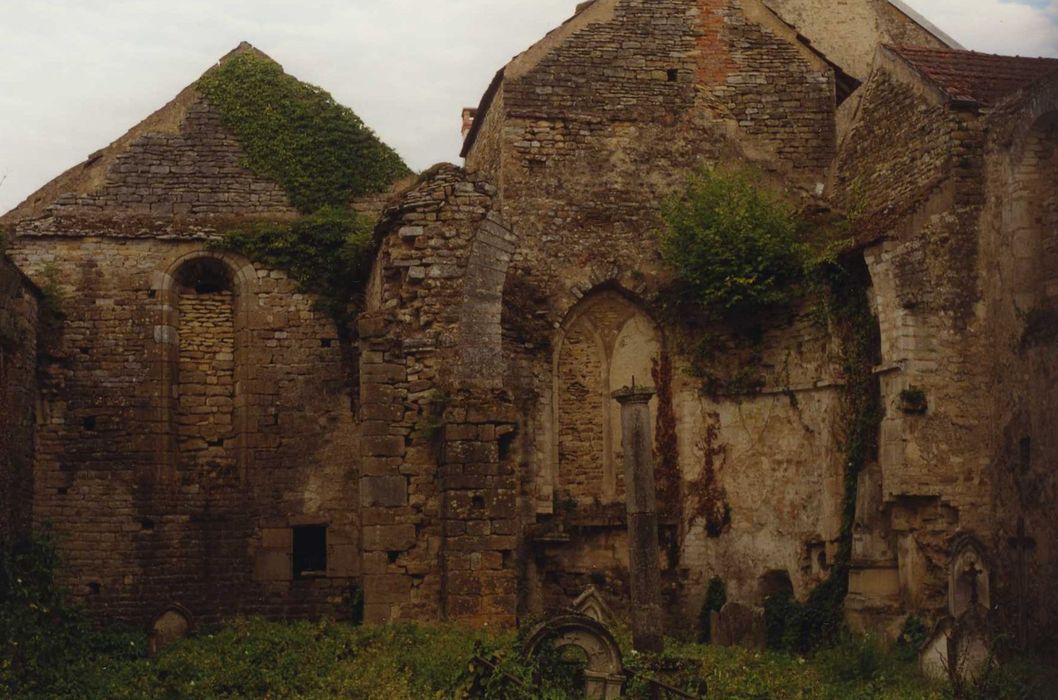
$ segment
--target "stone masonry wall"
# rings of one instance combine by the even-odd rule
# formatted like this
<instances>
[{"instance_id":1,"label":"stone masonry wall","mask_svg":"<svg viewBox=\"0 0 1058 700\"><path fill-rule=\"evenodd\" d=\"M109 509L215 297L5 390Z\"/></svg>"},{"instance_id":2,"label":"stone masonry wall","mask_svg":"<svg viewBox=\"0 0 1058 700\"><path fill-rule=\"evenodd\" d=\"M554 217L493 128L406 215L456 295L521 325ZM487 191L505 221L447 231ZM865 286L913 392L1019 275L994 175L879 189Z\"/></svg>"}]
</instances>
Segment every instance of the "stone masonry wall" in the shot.
<instances>
[{"instance_id":1,"label":"stone masonry wall","mask_svg":"<svg viewBox=\"0 0 1058 700\"><path fill-rule=\"evenodd\" d=\"M0 253L0 543L28 531L31 517L33 486L32 466L34 447L35 407L37 392L37 360L39 291L16 269L4 255Z\"/></svg>"},{"instance_id":2,"label":"stone masonry wall","mask_svg":"<svg viewBox=\"0 0 1058 700\"><path fill-rule=\"evenodd\" d=\"M515 622L517 595L517 503L518 477L503 438L514 429L503 390L490 389L487 369L479 375L476 359L490 356L487 348L480 345L467 365L462 326L480 321L466 315L465 309L476 309L474 316L486 320L490 306L499 307L498 291L489 292L489 278L502 271L512 246L507 234L491 212L495 188L453 166L438 166L424 174L419 184L385 215L380 229L385 236L373 273L366 312L360 317L362 454L360 517L363 527L363 564L366 620L376 622L401 619L455 619L477 624ZM482 328L475 345L488 337L493 329Z\"/></svg>"},{"instance_id":3,"label":"stone masonry wall","mask_svg":"<svg viewBox=\"0 0 1058 700\"><path fill-rule=\"evenodd\" d=\"M232 134L223 127L219 114L191 87L161 112L182 112L171 116L178 124L134 134L124 150L111 157L99 156L100 166L91 158L78 168L94 170L103 167L105 172L92 172L91 181L99 184L86 193L61 192L33 228L55 232L67 232L119 228L128 233L139 231L146 236L158 235L158 228L168 229L188 217L227 216L252 213L264 216L289 216L297 213L290 207L286 194L278 184L254 175L242 165L242 148ZM153 226L144 226L142 219L153 220ZM31 227L23 224L23 232Z\"/></svg>"},{"instance_id":4,"label":"stone masonry wall","mask_svg":"<svg viewBox=\"0 0 1058 700\"><path fill-rule=\"evenodd\" d=\"M179 364L177 368L178 384L178 445L181 469L193 470L212 469L220 471L234 471L237 466L235 451L236 427L233 420L235 395L234 366L235 337L232 292L224 291L198 294L186 289L179 297Z\"/></svg>"},{"instance_id":5,"label":"stone masonry wall","mask_svg":"<svg viewBox=\"0 0 1058 700\"><path fill-rule=\"evenodd\" d=\"M497 173L502 215L521 242L511 262L504 331L507 383L519 397L528 471L536 485L526 493L531 556L522 606L528 613L565 605L590 582L620 602L625 578L622 512L579 508L570 513L562 501L561 472L596 474L603 422L563 423L561 406L578 403L572 392L595 374L596 359L556 361L557 328L566 327L572 310L605 292L617 292L649 318L652 302L667 282L655 245L659 205L702 163L749 161L782 178L795 198L822 183L835 147L835 90L831 69L799 42L791 29L757 2L598 1L511 64L466 159L470 172ZM736 599L756 603L759 577L773 569L787 570L800 594L823 574L809 565L809 547L832 549L840 503L839 464L829 459L839 402L824 336L783 324L770 339L767 363L774 368L806 366L803 376L779 378L766 396L704 401L697 382L686 378L689 355L670 328L659 333L660 346L671 356L673 436L659 450L676 465L678 502L662 504L670 515L663 528L669 609L681 615L696 613L710 575L724 575ZM728 489L732 523L718 539L707 535L701 501L724 510L716 495L717 485ZM568 326L578 349L598 342ZM805 394L798 409L785 395L788 384ZM762 484L775 484L767 499L758 498ZM727 468L717 466L717 453L730 455ZM597 405L581 401L576 411L593 412ZM652 383L649 364L638 381ZM714 473L706 479L704 466L712 460ZM805 491L789 491L789 484L805 484Z\"/></svg>"},{"instance_id":6,"label":"stone masonry wall","mask_svg":"<svg viewBox=\"0 0 1058 700\"><path fill-rule=\"evenodd\" d=\"M1037 87L1035 100L1002 106L989 118L992 123L986 167L989 187L981 228L981 279L987 293L988 334L994 411L991 472L995 521L990 544L995 558L995 592L1004 632L1029 647L1053 640L1058 618L1058 607L1047 583L1058 577L1058 526L1052 513L1058 494L1058 437L1053 427L1058 424L1058 348L1054 332L1058 310L1058 259L1055 255L1058 237L1058 91L1053 80Z\"/></svg>"},{"instance_id":7,"label":"stone masonry wall","mask_svg":"<svg viewBox=\"0 0 1058 700\"><path fill-rule=\"evenodd\" d=\"M994 530L991 465L994 459L995 438L985 426L993 426L991 360L996 347L985 339L992 323L983 304L989 285L981 270L1010 255L1008 249L982 255L979 224L987 197L983 156L988 118L955 103L922 80L888 50L881 51L871 80L864 88L858 116L843 141L834 170L835 199L857 215L856 232L864 242L875 242L865 249L882 335L882 364L879 369L884 410L877 475L860 484L866 493L860 514L849 605L862 624L885 619L895 626L904 611L913 610L928 616L945 614L948 604L948 571L954 535L962 533L987 543ZM911 405L905 396L923 396L925 400Z\"/></svg>"},{"instance_id":8,"label":"stone masonry wall","mask_svg":"<svg viewBox=\"0 0 1058 700\"><path fill-rule=\"evenodd\" d=\"M876 49L881 44L943 48L944 43L891 4L888 0L765 0L765 4L772 8L786 21L793 25L817 48L849 74L862 81L868 78Z\"/></svg>"},{"instance_id":9,"label":"stone masonry wall","mask_svg":"<svg viewBox=\"0 0 1058 700\"><path fill-rule=\"evenodd\" d=\"M143 622L172 602L184 606L200 621L241 612L274 616L345 615L359 580L359 549L357 444L342 352L334 325L285 274L205 250L202 242L176 242L98 235L89 237L28 235L14 239L11 256L31 278L60 281L65 318L43 373L35 471L34 523L54 522L64 562L63 579L76 600L102 616ZM235 301L207 302L181 293L179 280L187 265L205 259L228 270ZM292 528L303 525L327 526L327 570L322 578L294 578ZM209 413L193 414L196 394L191 388L204 386ZM220 418L233 411L238 428L234 446ZM230 356L232 305L234 309L236 359ZM210 426L180 420L192 415L210 416ZM235 409L230 408L229 371L237 386ZM195 448L195 460L180 460L181 447ZM191 359L208 348L214 362L197 361ZM197 433L193 440L181 439L181 428Z\"/></svg>"}]
</instances>

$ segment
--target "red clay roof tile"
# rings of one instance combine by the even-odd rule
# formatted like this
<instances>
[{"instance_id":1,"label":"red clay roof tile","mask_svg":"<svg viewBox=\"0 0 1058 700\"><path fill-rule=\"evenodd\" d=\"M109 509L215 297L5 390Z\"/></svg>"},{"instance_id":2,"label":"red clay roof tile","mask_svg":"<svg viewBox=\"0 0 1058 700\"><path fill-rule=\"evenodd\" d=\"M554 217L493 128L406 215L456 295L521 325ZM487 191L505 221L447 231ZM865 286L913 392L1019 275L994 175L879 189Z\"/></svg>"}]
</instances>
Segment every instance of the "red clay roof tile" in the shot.
<instances>
[{"instance_id":1,"label":"red clay roof tile","mask_svg":"<svg viewBox=\"0 0 1058 700\"><path fill-rule=\"evenodd\" d=\"M962 50L909 47L888 47L956 100L990 105L1048 75L1058 73L1058 59L994 55Z\"/></svg>"}]
</instances>

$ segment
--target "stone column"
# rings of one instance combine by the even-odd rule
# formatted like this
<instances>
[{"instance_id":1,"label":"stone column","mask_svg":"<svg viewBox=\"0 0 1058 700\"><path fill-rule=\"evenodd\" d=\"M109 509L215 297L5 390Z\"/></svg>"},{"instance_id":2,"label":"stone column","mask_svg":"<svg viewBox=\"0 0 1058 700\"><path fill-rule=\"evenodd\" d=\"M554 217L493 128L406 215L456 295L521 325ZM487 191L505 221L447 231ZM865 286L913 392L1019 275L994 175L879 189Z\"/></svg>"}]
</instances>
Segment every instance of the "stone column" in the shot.
<instances>
[{"instance_id":1,"label":"stone column","mask_svg":"<svg viewBox=\"0 0 1058 700\"><path fill-rule=\"evenodd\" d=\"M625 468L625 484L629 545L633 640L634 648L639 651L661 652L663 644L663 629L660 596L661 585L657 510L649 401L654 395L654 390L635 386L619 390L612 395L621 404L622 440Z\"/></svg>"}]
</instances>

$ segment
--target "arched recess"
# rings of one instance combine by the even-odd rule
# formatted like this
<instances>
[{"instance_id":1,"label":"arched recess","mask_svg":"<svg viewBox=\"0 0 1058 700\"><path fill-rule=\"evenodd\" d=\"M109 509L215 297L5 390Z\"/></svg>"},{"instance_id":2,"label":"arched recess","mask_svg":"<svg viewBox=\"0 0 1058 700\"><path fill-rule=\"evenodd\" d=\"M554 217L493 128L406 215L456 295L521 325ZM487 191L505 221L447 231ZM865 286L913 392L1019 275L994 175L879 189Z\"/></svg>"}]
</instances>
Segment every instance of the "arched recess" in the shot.
<instances>
[{"instance_id":1,"label":"arched recess","mask_svg":"<svg viewBox=\"0 0 1058 700\"><path fill-rule=\"evenodd\" d=\"M159 315L153 334L158 349L155 374L159 433L157 462L162 480L174 479L178 474L193 471L199 475L240 481L245 478L248 419L246 404L247 357L250 335L251 308L255 301L256 272L250 262L230 254L198 250L180 256L152 280L151 294L156 298Z\"/></svg>"},{"instance_id":2,"label":"arched recess","mask_svg":"<svg viewBox=\"0 0 1058 700\"><path fill-rule=\"evenodd\" d=\"M656 323L620 290L609 288L591 293L572 309L558 332L553 359L553 443L548 485L558 502L575 502L579 508L621 502L624 493L620 411L611 394L634 381L640 385L650 385L652 369L661 352L661 339ZM656 402L651 400L652 421L656 421Z\"/></svg>"}]
</instances>

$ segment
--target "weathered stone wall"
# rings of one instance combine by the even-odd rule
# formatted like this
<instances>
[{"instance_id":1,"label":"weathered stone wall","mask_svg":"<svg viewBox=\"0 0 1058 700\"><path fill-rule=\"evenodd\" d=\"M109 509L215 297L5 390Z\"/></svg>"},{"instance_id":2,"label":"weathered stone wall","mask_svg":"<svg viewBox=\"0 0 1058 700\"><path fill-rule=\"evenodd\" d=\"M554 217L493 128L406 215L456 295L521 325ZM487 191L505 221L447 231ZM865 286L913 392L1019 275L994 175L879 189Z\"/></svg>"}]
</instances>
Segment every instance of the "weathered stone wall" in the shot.
<instances>
[{"instance_id":1,"label":"weathered stone wall","mask_svg":"<svg viewBox=\"0 0 1058 700\"><path fill-rule=\"evenodd\" d=\"M989 561L995 611L1010 633L1047 629L1056 613L1033 582L1054 572L1053 546L1056 534L1042 504L1055 496L1055 482L1045 466L1056 459L1046 426L1053 424L1053 349L1047 330L1037 337L1033 328L1047 328L1055 275L1051 236L1054 227L1053 128L1047 114L1053 107L1053 88L1036 86L1037 97L1027 101L1017 93L996 108L955 102L911 73L911 69L883 49L835 164L835 198L859 212L858 233L865 243L882 334L881 380L884 409L879 463L862 478L849 606L861 625L895 620L907 610L935 618L950 612L949 579L957 537L980 541ZM1025 537L1018 536L1018 519L1024 523ZM1019 612L1024 626L1016 631Z\"/></svg>"},{"instance_id":2,"label":"weathered stone wall","mask_svg":"<svg viewBox=\"0 0 1058 700\"><path fill-rule=\"evenodd\" d=\"M233 135L223 127L219 114L192 87L113 145L97 153L37 194L43 200L52 194L56 198L46 205L29 200L13 212L19 219L26 215L45 217L33 227L67 233L89 229L107 229L152 236L162 232L186 235L186 227L177 226L188 217L256 214L264 216L285 216L296 215L280 185L249 172L242 164L243 150ZM143 219L152 220L152 225L144 225Z\"/></svg>"},{"instance_id":3,"label":"weathered stone wall","mask_svg":"<svg viewBox=\"0 0 1058 700\"><path fill-rule=\"evenodd\" d=\"M335 326L285 274L204 250L203 242L174 242L101 235L88 237L27 235L15 239L11 254L22 270L37 281L49 277L60 282L65 316L43 376L35 472L34 523L54 522L65 566L62 577L76 599L98 614L143 621L171 602L181 604L201 620L241 611L286 616L345 613L360 571L356 442L347 381ZM302 525L327 526L327 576L294 580L291 528ZM231 290L201 294L184 288L184 270L204 260L227 271Z\"/></svg>"},{"instance_id":4,"label":"weathered stone wall","mask_svg":"<svg viewBox=\"0 0 1058 700\"><path fill-rule=\"evenodd\" d=\"M517 598L518 474L509 394L493 388L503 370L498 364L500 292L513 241L492 210L495 188L451 165L433 167L379 224L385 237L372 274L367 311L360 317L362 462L360 519L363 524L363 568L367 621L449 618L477 624L514 622Z\"/></svg>"},{"instance_id":5,"label":"weathered stone wall","mask_svg":"<svg viewBox=\"0 0 1058 700\"><path fill-rule=\"evenodd\" d=\"M5 255L0 254L0 542L26 532L30 525L33 487L33 470L34 436L37 387L38 307L41 301L39 291L10 262Z\"/></svg>"},{"instance_id":6,"label":"weathered stone wall","mask_svg":"<svg viewBox=\"0 0 1058 700\"><path fill-rule=\"evenodd\" d=\"M923 47L945 47L944 42L887 0L765 0L765 4L803 35L819 50L849 74L862 81L867 80L877 47L882 44Z\"/></svg>"},{"instance_id":7,"label":"weathered stone wall","mask_svg":"<svg viewBox=\"0 0 1058 700\"><path fill-rule=\"evenodd\" d=\"M766 394L709 399L700 396L701 382L687 376L689 347L681 343L675 328L657 328L648 311L665 281L654 240L660 204L699 163L747 159L784 177L794 192L821 184L835 146L835 89L831 68L800 43L792 30L757 2L621 1L597 2L508 65L468 152L467 169L497 177L502 214L520 241L509 271L504 312L506 382L518 396L526 448L527 566L521 610L534 613L564 605L590 583L623 606L627 560L618 468L620 434L609 392L631 382L665 385L654 403L660 484L668 480L662 519L668 604L673 613L696 614L710 576L725 576L735 599L757 602L760 577L772 570L787 571L800 594L826 573L808 562L819 550L832 555L841 506L840 457L834 447L840 400L827 333L806 322L778 324L765 345ZM707 534L705 512L723 514L726 505L732 523L715 536ZM790 401L788 387L802 400Z\"/></svg>"},{"instance_id":8,"label":"weathered stone wall","mask_svg":"<svg viewBox=\"0 0 1058 700\"><path fill-rule=\"evenodd\" d=\"M947 573L951 538L959 530L983 537L990 529L987 432L973 427L989 424L987 381L976 337L980 327L974 311L981 294L974 270L978 257L976 222L983 201L980 157L982 126L973 112L954 108L947 96L926 82L887 49L880 50L870 82L862 87L858 114L843 137L832 180L834 199L855 217L854 232L866 246L864 254L873 281L872 293L881 331L881 364L878 368L884 413L881 426L879 464L870 466L862 478L848 607L859 625L892 624L908 608L934 614L947 606Z\"/></svg>"},{"instance_id":9,"label":"weathered stone wall","mask_svg":"<svg viewBox=\"0 0 1058 700\"><path fill-rule=\"evenodd\" d=\"M995 589L1005 631L1027 644L1038 642L1058 626L1058 607L1048 589L1058 573L1058 526L1052 513L1058 494L1058 480L1054 467L1058 460L1058 443L1054 426L1058 424L1058 348L1055 330L1058 326L1058 258L1054 255L1058 241L1058 88L1053 80L1037 88L1035 100L1002 107L991 118L993 124L987 161L988 199L982 219L980 272L987 299L989 361L993 403L991 480L994 485L993 506L995 521L990 544L994 555Z\"/></svg>"},{"instance_id":10,"label":"weathered stone wall","mask_svg":"<svg viewBox=\"0 0 1058 700\"><path fill-rule=\"evenodd\" d=\"M232 292L228 290L197 293L193 288L180 292L178 312L179 363L176 369L178 378L177 399L179 407L177 420L179 460L180 468L192 471L206 469L233 471L238 464L234 451L236 429L233 419L235 395L234 368L235 335Z\"/></svg>"}]
</instances>

